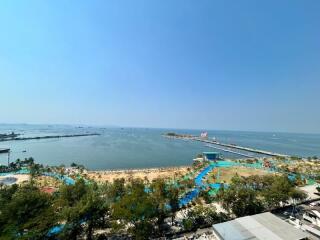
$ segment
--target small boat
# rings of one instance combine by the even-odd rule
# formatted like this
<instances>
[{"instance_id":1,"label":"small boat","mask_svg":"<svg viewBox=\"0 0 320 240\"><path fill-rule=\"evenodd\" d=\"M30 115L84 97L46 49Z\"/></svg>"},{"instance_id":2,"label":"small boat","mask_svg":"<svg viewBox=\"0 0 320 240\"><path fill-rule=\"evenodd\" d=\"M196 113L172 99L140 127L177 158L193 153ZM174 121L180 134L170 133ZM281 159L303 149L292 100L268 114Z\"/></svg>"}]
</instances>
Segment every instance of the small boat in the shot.
<instances>
[{"instance_id":1,"label":"small boat","mask_svg":"<svg viewBox=\"0 0 320 240\"><path fill-rule=\"evenodd\" d=\"M10 151L10 149L4 148L0 148L0 153L9 153Z\"/></svg>"},{"instance_id":2,"label":"small boat","mask_svg":"<svg viewBox=\"0 0 320 240\"><path fill-rule=\"evenodd\" d=\"M21 152L25 153L28 151L24 150Z\"/></svg>"}]
</instances>

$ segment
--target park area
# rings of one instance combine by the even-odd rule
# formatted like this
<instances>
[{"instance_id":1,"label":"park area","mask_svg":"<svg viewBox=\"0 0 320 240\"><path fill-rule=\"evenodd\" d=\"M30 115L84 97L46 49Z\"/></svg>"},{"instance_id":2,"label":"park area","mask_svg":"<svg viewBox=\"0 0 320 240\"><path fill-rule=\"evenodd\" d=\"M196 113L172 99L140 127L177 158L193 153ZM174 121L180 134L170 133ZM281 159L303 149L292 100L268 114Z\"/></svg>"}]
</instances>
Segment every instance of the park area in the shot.
<instances>
[{"instance_id":1,"label":"park area","mask_svg":"<svg viewBox=\"0 0 320 240\"><path fill-rule=\"evenodd\" d=\"M280 202L287 202L293 198L298 201L306 200L307 194L295 187L305 182L296 180L310 179L307 175L287 171L287 167L283 168L278 167L271 159L253 160L242 160L194 161L192 165L183 167L125 170L93 171L87 171L83 166L74 164L69 167L49 167L34 163L33 158L14 162L1 177L7 181L0 192L0 198L4 199L4 211L0 217L0 221L6 222L0 230L11 236L12 225L17 228L19 233L23 234L26 228L24 224L14 222L31 211L33 215L28 218L31 222L41 216L41 220L35 225L35 229L42 228L38 235L43 238L55 236L74 236L74 229L82 229L77 234L83 236L86 232L90 238L94 232L103 229L103 234L108 235L111 230L118 233L141 237L140 230L141 223L148 227L148 233L158 237L163 233L174 234L178 231L192 230L196 227L203 227L235 217L258 213L262 211L278 208ZM27 209L29 198L34 202L40 202L35 212L33 203ZM7 194L11 194L10 201L5 201ZM93 222L100 222L97 226L89 225ZM12 213L21 214L16 218ZM283 164L293 164L288 161ZM32 233L31 227L27 233ZM278 196L270 199L269 196ZM137 222L132 223L132 219Z\"/></svg>"},{"instance_id":2,"label":"park area","mask_svg":"<svg viewBox=\"0 0 320 240\"><path fill-rule=\"evenodd\" d=\"M254 168L250 168L242 166L233 166L231 167L226 167L216 168L211 171L208 175L206 179L208 184L215 183L224 183L228 184L230 183L233 176L237 175L241 177L248 177L253 175L257 175L261 176L270 174L274 174L267 171L268 170Z\"/></svg>"}]
</instances>

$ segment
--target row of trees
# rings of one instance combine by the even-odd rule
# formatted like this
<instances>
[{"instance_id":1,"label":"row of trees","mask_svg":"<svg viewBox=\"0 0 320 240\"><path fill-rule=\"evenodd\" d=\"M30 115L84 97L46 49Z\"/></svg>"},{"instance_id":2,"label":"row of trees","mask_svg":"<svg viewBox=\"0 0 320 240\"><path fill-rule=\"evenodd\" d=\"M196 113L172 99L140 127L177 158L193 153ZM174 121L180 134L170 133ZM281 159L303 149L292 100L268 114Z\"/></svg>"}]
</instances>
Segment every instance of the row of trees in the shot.
<instances>
[{"instance_id":1,"label":"row of trees","mask_svg":"<svg viewBox=\"0 0 320 240\"><path fill-rule=\"evenodd\" d=\"M255 214L265 211L268 211L283 206L289 202L294 204L298 201L306 199L307 195L303 192L295 187L295 183L289 180L287 176L284 175L280 176L267 175L263 176L254 175L247 178L236 176L232 178L231 183L227 188L221 188L216 197L219 202L221 202L224 209L238 217Z\"/></svg>"},{"instance_id":2,"label":"row of trees","mask_svg":"<svg viewBox=\"0 0 320 240\"><path fill-rule=\"evenodd\" d=\"M31 156L30 158L26 158L23 160L18 159L15 161L10 163L9 166L1 165L0 166L0 173L5 172L17 171L21 169L22 167L26 167L30 166L34 164L34 160Z\"/></svg>"},{"instance_id":3,"label":"row of trees","mask_svg":"<svg viewBox=\"0 0 320 240\"><path fill-rule=\"evenodd\" d=\"M87 182L81 179L73 185L62 185L57 192L52 195L42 192L31 181L29 185L19 186L3 186L0 190L0 239L77 239L85 236L87 240L96 239L105 239L111 235L119 236L121 235L132 236L136 239L147 239L151 237L160 237L165 235L170 227L168 220L173 224L175 215L179 208L179 197L184 190L182 185L178 186L173 183L169 183L160 179L150 182L132 178L127 184L123 179L116 180L112 183L98 184L94 182ZM296 189L294 184L285 176L268 176L251 176L246 178L235 176L228 187L221 188L214 200L220 201L229 214L217 213L213 207L198 206L188 210L182 222L185 230L194 230L199 227L209 226L215 223L227 220L229 215L239 217L277 208L291 200L295 201L304 199L307 195Z\"/></svg>"},{"instance_id":4,"label":"row of trees","mask_svg":"<svg viewBox=\"0 0 320 240\"><path fill-rule=\"evenodd\" d=\"M190 231L194 231L198 228L201 227L209 227L216 223L221 222L223 222L229 220L229 216L225 214L222 212L217 212L215 206L210 206L198 205L193 208L192 208L187 212L186 216L183 220L183 225L185 230Z\"/></svg>"},{"instance_id":5,"label":"row of trees","mask_svg":"<svg viewBox=\"0 0 320 240\"><path fill-rule=\"evenodd\" d=\"M123 179L116 180L113 184L108 183L100 185L94 182L86 182L80 178L74 185L62 185L56 193L51 195L40 191L33 183L18 187L17 185L9 186L3 186L0 190L0 239L56 239L77 239L81 236L85 235L88 240L98 237L94 234L98 228L103 230L99 236L102 239L111 234L115 235L122 234L134 236L137 239L145 239L151 236L163 236L166 230L165 218L171 217L172 222L175 216L175 212L179 209L179 195L181 189L172 184L168 184L163 180L157 180L150 183L135 179L126 184ZM54 231L61 228L61 231Z\"/></svg>"}]
</instances>

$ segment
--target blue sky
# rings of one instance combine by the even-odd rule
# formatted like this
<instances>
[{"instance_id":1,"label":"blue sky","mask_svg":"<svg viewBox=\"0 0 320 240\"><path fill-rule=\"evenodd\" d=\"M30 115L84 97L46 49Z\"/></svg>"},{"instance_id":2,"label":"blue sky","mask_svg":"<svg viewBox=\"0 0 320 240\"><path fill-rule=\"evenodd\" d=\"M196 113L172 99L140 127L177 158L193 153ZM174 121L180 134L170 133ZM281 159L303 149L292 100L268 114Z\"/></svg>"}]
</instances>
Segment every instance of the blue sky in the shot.
<instances>
[{"instance_id":1,"label":"blue sky","mask_svg":"<svg viewBox=\"0 0 320 240\"><path fill-rule=\"evenodd\" d=\"M156 127L304 132L320 132L320 0L299 1L291 0L270 1L187 1L183 0L127 1L118 0L112 1L8 1L0 1L0 107L0 122L13 123L60 123Z\"/></svg>"}]
</instances>

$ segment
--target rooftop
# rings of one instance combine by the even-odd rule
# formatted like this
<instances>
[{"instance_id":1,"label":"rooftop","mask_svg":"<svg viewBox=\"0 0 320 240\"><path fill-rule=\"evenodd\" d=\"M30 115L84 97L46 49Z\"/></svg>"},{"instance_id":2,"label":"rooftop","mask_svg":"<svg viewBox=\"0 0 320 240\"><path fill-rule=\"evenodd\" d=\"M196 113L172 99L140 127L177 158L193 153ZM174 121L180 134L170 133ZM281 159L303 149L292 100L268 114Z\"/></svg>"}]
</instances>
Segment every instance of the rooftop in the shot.
<instances>
[{"instance_id":1,"label":"rooftop","mask_svg":"<svg viewBox=\"0 0 320 240\"><path fill-rule=\"evenodd\" d=\"M257 239L270 240L298 240L307 239L308 234L300 230L293 227L293 226L277 217L269 212L238 218L234 220L218 224L213 225L213 229L215 234L218 239L223 240L253 240Z\"/></svg>"}]
</instances>

